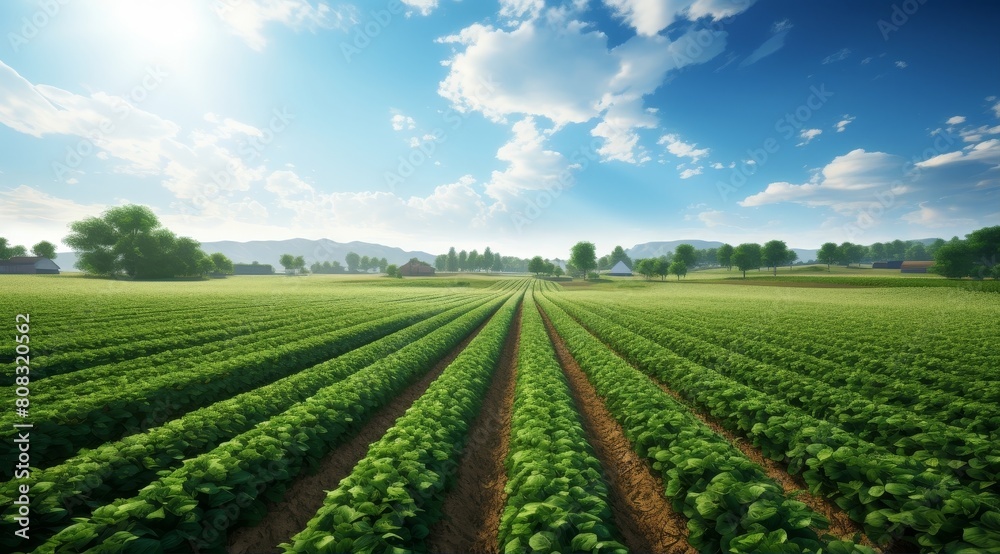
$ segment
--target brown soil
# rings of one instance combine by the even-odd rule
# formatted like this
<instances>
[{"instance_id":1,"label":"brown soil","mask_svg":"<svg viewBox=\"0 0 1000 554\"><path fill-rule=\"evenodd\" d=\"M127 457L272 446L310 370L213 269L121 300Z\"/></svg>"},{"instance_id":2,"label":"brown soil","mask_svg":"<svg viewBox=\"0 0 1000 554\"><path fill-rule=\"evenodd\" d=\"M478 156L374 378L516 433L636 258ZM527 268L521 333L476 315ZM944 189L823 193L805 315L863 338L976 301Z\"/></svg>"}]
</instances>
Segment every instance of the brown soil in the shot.
<instances>
[{"instance_id":1,"label":"brown soil","mask_svg":"<svg viewBox=\"0 0 1000 554\"><path fill-rule=\"evenodd\" d=\"M298 477L288 488L281 503L269 503L267 516L255 526L234 529L230 532L227 551L231 554L247 554L280 553L279 544L289 541L291 537L305 528L308 522L323 505L327 491L335 488L367 453L369 445L381 438L395 422L466 347L485 326L485 321L426 374L373 414L356 435L329 453L320 463L318 470L312 474Z\"/></svg>"},{"instance_id":2,"label":"brown soil","mask_svg":"<svg viewBox=\"0 0 1000 554\"><path fill-rule=\"evenodd\" d=\"M444 501L442 519L431 527L427 543L427 552L498 553L497 537L501 515L507 500L505 489L507 481L505 463L508 453L521 323L522 303L509 331L499 365L492 380L480 412L470 428L469 435L457 474L457 482Z\"/></svg>"},{"instance_id":3,"label":"brown soil","mask_svg":"<svg viewBox=\"0 0 1000 554\"><path fill-rule=\"evenodd\" d=\"M614 520L626 546L633 552L678 553L693 553L697 551L687 542L686 518L675 512L662 493L665 489L662 480L653 473L647 463L634 452L622 428L610 413L544 312L542 316L568 381L576 405L580 411L589 442L593 447L608 480L609 488L609 499Z\"/></svg>"},{"instance_id":4,"label":"brown soil","mask_svg":"<svg viewBox=\"0 0 1000 554\"><path fill-rule=\"evenodd\" d=\"M689 409L701 421L740 450L745 456L763 468L768 476L782 487L786 495L807 504L811 509L827 518L830 522L830 528L826 530L818 530L820 534L828 533L842 540L854 540L854 536L860 536L863 545L879 550L868 537L863 534L862 525L851 520L841 508L826 498L812 494L800 476L794 476L788 473L786 464L769 459L755 446L740 436L724 428L719 420L693 405L664 384L652 379L660 388Z\"/></svg>"}]
</instances>

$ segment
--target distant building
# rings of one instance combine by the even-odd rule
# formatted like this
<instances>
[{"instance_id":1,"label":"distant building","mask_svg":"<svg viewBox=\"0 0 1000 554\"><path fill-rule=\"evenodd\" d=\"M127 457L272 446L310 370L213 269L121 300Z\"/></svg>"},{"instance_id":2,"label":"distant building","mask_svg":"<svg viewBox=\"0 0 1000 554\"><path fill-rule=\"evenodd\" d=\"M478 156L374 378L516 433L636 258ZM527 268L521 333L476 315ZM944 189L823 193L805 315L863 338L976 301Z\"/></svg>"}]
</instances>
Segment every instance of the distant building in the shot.
<instances>
[{"instance_id":1,"label":"distant building","mask_svg":"<svg viewBox=\"0 0 1000 554\"><path fill-rule=\"evenodd\" d=\"M0 274L60 274L60 267L51 260L43 257L13 257L5 260L0 260Z\"/></svg>"},{"instance_id":2,"label":"distant building","mask_svg":"<svg viewBox=\"0 0 1000 554\"><path fill-rule=\"evenodd\" d=\"M610 271L608 275L613 276L618 276L629 277L633 276L632 270L626 265L624 261L619 261Z\"/></svg>"},{"instance_id":3,"label":"distant building","mask_svg":"<svg viewBox=\"0 0 1000 554\"><path fill-rule=\"evenodd\" d=\"M275 273L272 265L255 263L251 264L239 263L237 264L233 264L233 275L272 275Z\"/></svg>"},{"instance_id":4,"label":"distant building","mask_svg":"<svg viewBox=\"0 0 1000 554\"><path fill-rule=\"evenodd\" d=\"M896 260L894 261L890 261L886 262L886 268L889 269L901 269L902 265L904 262L901 260Z\"/></svg>"},{"instance_id":5,"label":"distant building","mask_svg":"<svg viewBox=\"0 0 1000 554\"><path fill-rule=\"evenodd\" d=\"M872 265L872 269L888 269L888 262L873 262Z\"/></svg>"},{"instance_id":6,"label":"distant building","mask_svg":"<svg viewBox=\"0 0 1000 554\"><path fill-rule=\"evenodd\" d=\"M431 276L435 275L435 268L429 264L418 260L414 258L407 263L398 268L399 274L403 276Z\"/></svg>"},{"instance_id":7,"label":"distant building","mask_svg":"<svg viewBox=\"0 0 1000 554\"><path fill-rule=\"evenodd\" d=\"M935 263L932 261L906 261L901 264L900 273L928 273L928 269Z\"/></svg>"}]
</instances>

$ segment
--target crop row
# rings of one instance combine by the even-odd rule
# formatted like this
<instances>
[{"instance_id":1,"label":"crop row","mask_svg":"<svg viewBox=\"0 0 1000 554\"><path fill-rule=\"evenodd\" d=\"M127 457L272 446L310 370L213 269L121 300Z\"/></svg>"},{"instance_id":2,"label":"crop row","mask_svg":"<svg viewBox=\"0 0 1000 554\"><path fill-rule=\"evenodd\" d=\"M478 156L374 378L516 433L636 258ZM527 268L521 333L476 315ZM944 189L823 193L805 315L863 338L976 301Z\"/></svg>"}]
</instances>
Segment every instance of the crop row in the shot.
<instances>
[{"instance_id":1,"label":"crop row","mask_svg":"<svg viewBox=\"0 0 1000 554\"><path fill-rule=\"evenodd\" d=\"M897 454L914 456L919 459L936 458L942 468L955 468L955 475L974 490L987 490L1000 478L1000 457L996 456L996 443L972 432L950 426L937 420L922 418L901 407L874 403L871 398L878 390L857 391L834 386L799 373L761 362L719 346L699 337L672 330L647 317L624 316L606 308L588 304L587 309L598 317L607 318L693 362L758 390L814 417L830 421L843 430Z\"/></svg>"},{"instance_id":2,"label":"crop row","mask_svg":"<svg viewBox=\"0 0 1000 554\"><path fill-rule=\"evenodd\" d=\"M677 356L664 347L598 315L584 311L566 302L559 302L591 332L645 372L658 379L733 429L747 436L767 456L778 461L787 461L789 471L794 474L801 472L812 493L822 493L831 498L855 521L863 523L867 534L879 543L900 540L929 551L956 551L986 548L1000 539L1000 508L995 494L972 491L962 485L951 471L945 471L930 460L922 461L913 457L896 455L842 430L830 422L818 420L768 395Z\"/></svg>"},{"instance_id":3,"label":"crop row","mask_svg":"<svg viewBox=\"0 0 1000 554\"><path fill-rule=\"evenodd\" d=\"M847 552L868 550L852 543L820 537L814 529L828 527L828 521L801 502L785 497L780 486L737 449L702 423L685 407L616 355L550 301L543 299L541 303L558 333L566 342L567 346L641 457L646 458L665 483L665 493L676 509L688 518L689 542L701 551L748 552Z\"/></svg>"},{"instance_id":4,"label":"crop row","mask_svg":"<svg viewBox=\"0 0 1000 554\"><path fill-rule=\"evenodd\" d=\"M161 426L91 450L87 450L59 465L33 472L29 478L8 482L0 487L0 504L8 507L3 514L6 519L0 521L0 536L13 537L15 508L13 504L19 485L31 487L33 517L45 524L45 532L32 532L32 540L43 539L57 531L70 518L88 515L91 508L99 506L114 498L130 496L156 478L158 472L175 467L183 460L204 452L303 401L320 389L330 385L381 359L399 355L398 351L441 327L450 325L462 328L463 324L455 319L483 304L487 298L475 298L469 302L338 357L267 385L184 415Z\"/></svg>"},{"instance_id":5,"label":"crop row","mask_svg":"<svg viewBox=\"0 0 1000 554\"><path fill-rule=\"evenodd\" d=\"M396 355L383 359L316 393L305 401L199 456L185 461L182 466L142 489L136 497L118 500L95 510L89 519L82 520L64 529L40 546L37 552L82 551L97 545L108 551L127 549L138 551L167 552L188 549L214 551L223 549L227 530L237 524L253 524L265 515L266 501L281 499L288 483L308 467L313 467L331 450L356 432L373 413L441 359L499 307L502 298L467 313L458 320L462 324L443 326L421 340L401 349Z\"/></svg>"},{"instance_id":6,"label":"crop row","mask_svg":"<svg viewBox=\"0 0 1000 554\"><path fill-rule=\"evenodd\" d=\"M444 497L454 478L471 423L478 412L500 359L503 346L522 295L517 294L511 297L483 330L381 439L370 446L367 454L326 498L324 504L304 530L293 537L291 543L283 545L286 552L340 552L367 553L420 548L428 535L430 526L440 518Z\"/></svg>"},{"instance_id":7,"label":"crop row","mask_svg":"<svg viewBox=\"0 0 1000 554\"><path fill-rule=\"evenodd\" d=\"M33 397L32 420L37 437L31 445L34 458L51 462L64 459L81 447L92 447L126 434L157 425L185 412L260 386L368 343L423 319L428 313L391 315L331 332L280 341L275 343L261 342L258 350L224 359L211 364L181 364L156 368L160 371L123 376L115 385L97 381L71 388L74 395L61 401L42 402ZM6 441L0 452L0 463L12 463L16 453L12 442ZM0 436L5 438L13 434L13 427L6 425ZM8 415L0 419L4 421L14 416Z\"/></svg>"},{"instance_id":8,"label":"crop row","mask_svg":"<svg viewBox=\"0 0 1000 554\"><path fill-rule=\"evenodd\" d=\"M506 486L507 500L500 522L498 537L499 550L510 554L525 552L617 552L624 549L612 520L607 485L602 476L602 468L589 443L570 391L534 300L530 299L523 308L516 382L510 433L509 453L506 462L508 479Z\"/></svg>"}]
</instances>

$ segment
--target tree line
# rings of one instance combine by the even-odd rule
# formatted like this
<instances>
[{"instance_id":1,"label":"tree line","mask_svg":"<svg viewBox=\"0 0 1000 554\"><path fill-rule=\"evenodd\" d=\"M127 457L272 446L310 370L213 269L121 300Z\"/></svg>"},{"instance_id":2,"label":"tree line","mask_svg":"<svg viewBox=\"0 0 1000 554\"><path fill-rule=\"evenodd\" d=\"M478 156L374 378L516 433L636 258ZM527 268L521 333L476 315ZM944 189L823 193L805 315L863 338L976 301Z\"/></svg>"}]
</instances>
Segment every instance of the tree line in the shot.
<instances>
[{"instance_id":1,"label":"tree line","mask_svg":"<svg viewBox=\"0 0 1000 554\"><path fill-rule=\"evenodd\" d=\"M477 249L456 251L456 247L451 247L447 253L436 256L434 266L437 271L450 272L528 272L528 260L509 256L503 256L499 253L493 251L488 245L481 253Z\"/></svg>"},{"instance_id":2,"label":"tree line","mask_svg":"<svg viewBox=\"0 0 1000 554\"><path fill-rule=\"evenodd\" d=\"M8 239L0 236L0 260L4 260L16 257L24 257L28 255L28 250L22 245L10 245ZM31 249L31 253L35 256L47 258L51 260L56 258L55 244L44 240L36 244Z\"/></svg>"}]
</instances>

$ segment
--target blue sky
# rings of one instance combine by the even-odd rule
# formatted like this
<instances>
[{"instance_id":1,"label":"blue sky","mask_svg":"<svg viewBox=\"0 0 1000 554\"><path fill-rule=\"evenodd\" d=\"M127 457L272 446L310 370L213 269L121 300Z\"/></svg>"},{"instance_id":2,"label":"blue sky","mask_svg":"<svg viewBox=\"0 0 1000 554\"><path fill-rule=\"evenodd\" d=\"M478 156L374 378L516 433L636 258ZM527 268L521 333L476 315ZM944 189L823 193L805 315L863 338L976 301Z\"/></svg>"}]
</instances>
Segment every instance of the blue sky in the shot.
<instances>
[{"instance_id":1,"label":"blue sky","mask_svg":"<svg viewBox=\"0 0 1000 554\"><path fill-rule=\"evenodd\" d=\"M150 205L168 228L201 241L306 238L368 241L433 252L490 247L507 255L565 257L574 241L592 240L601 252L654 240L699 239L738 242L784 239L791 247L814 248L825 241L869 243L897 238L952 237L1000 221L1000 5L994 2L849 1L836 3L752 0L514 0L490 1L420 0L342 3L324 0L16 0L0 6L0 235L19 245L64 238L68 223L126 202Z\"/></svg>"}]
</instances>

